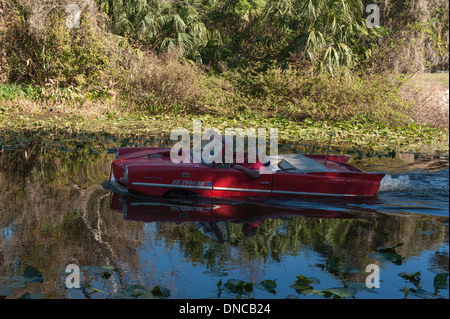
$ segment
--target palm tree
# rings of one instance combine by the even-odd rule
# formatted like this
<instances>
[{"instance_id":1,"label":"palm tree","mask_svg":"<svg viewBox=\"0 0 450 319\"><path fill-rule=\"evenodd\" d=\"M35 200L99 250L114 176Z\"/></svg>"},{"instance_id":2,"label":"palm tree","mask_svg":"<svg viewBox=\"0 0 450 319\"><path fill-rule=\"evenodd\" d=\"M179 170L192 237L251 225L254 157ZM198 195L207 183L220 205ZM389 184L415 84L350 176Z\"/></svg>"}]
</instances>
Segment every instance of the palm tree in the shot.
<instances>
[{"instance_id":1,"label":"palm tree","mask_svg":"<svg viewBox=\"0 0 450 319\"><path fill-rule=\"evenodd\" d=\"M213 48L221 43L221 39L215 30L208 30L202 20L200 15L196 9L187 2L170 2L159 0L97 0L101 10L109 15L113 24L113 31L118 34L123 35L127 35L137 39L146 45L159 51L164 51L177 50L181 56L191 61L202 61L202 49L206 47Z\"/></svg>"},{"instance_id":2,"label":"palm tree","mask_svg":"<svg viewBox=\"0 0 450 319\"><path fill-rule=\"evenodd\" d=\"M295 51L306 56L322 70L327 70L332 72L341 66L351 67L354 63L355 54L354 49L358 47L358 52L364 55L370 55L370 51L361 47L360 39L368 34L363 17L364 11L363 0L268 0L264 14L265 20L286 32L294 32L295 36L291 44Z\"/></svg>"}]
</instances>

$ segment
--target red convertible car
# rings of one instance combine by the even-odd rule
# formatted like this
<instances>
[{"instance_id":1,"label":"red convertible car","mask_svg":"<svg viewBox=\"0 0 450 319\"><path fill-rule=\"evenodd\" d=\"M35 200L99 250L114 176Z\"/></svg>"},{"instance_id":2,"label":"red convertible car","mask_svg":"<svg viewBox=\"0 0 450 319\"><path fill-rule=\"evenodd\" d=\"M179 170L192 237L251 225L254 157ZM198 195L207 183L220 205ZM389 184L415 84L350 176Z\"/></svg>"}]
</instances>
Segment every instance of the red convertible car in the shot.
<instances>
[{"instance_id":1,"label":"red convertible car","mask_svg":"<svg viewBox=\"0 0 450 319\"><path fill-rule=\"evenodd\" d=\"M368 173L347 163L350 155L306 155L296 154L278 155L275 164L267 168L272 173L262 175L258 178L250 178L240 170L232 168L231 164L208 163L183 162L176 164L170 158L170 148L158 148L137 147L133 148L119 148L111 167L110 181L119 183L133 193L160 196L194 194L209 197L239 197L274 196L376 196L384 174Z\"/></svg>"}]
</instances>

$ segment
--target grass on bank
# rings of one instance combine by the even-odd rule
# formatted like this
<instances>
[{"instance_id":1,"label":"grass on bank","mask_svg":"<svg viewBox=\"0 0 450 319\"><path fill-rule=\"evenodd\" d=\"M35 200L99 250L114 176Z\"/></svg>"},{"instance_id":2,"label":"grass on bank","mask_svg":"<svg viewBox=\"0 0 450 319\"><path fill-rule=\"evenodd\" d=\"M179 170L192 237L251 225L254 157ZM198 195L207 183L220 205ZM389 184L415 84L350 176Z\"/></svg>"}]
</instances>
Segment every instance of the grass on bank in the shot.
<instances>
[{"instance_id":1,"label":"grass on bank","mask_svg":"<svg viewBox=\"0 0 450 319\"><path fill-rule=\"evenodd\" d=\"M318 121L307 119L299 122L282 117L258 117L253 114L239 114L218 116L213 114L149 114L133 110L127 110L125 106L118 107L116 101L90 101L81 110L70 104L40 104L40 102L24 99L0 100L0 134L3 146L20 142L21 131L32 131L36 135L40 132L51 132L45 136L50 139L72 136L82 133L104 133L120 136L146 136L155 135L169 137L171 130L181 127L193 131L193 120L202 120L202 130L211 127L217 129L221 134L225 134L225 128L277 128L281 145L290 143L311 144L325 148L328 144L330 132L334 133L332 145L355 149L365 153L370 152L380 152L384 154L393 150L397 152L415 152L441 154L448 154L448 129L439 129L424 125L420 125L413 123L403 126L391 126L381 122L373 121L363 118L355 118L344 121Z\"/></svg>"},{"instance_id":2,"label":"grass on bank","mask_svg":"<svg viewBox=\"0 0 450 319\"><path fill-rule=\"evenodd\" d=\"M377 75L367 78L358 77L337 79L326 75L305 75L295 71L281 73L275 68L263 73L254 73L250 70L240 73L229 73L223 76L207 76L189 66L180 66L177 61L169 59L165 61L153 60L151 85L160 91L139 91L140 95L154 96L151 100L142 99L140 104L134 99L106 91L103 96L95 95L80 88L43 88L35 85L13 84L0 84L0 135L4 136L11 132L46 130L60 134L76 134L82 132L106 132L119 135L140 135L159 134L168 135L173 128L183 127L192 132L192 120L197 119L202 120L202 128L213 127L224 133L225 128L278 128L280 142L309 143L325 147L329 142L329 132L334 132L333 144L363 150L367 152L378 151L386 153L392 150L408 152L439 153L448 154L448 129L435 128L427 124L417 124L408 117L408 111L412 104L401 96L400 91L405 79L401 77L384 77ZM168 94L167 100L160 99L164 91Z\"/></svg>"}]
</instances>

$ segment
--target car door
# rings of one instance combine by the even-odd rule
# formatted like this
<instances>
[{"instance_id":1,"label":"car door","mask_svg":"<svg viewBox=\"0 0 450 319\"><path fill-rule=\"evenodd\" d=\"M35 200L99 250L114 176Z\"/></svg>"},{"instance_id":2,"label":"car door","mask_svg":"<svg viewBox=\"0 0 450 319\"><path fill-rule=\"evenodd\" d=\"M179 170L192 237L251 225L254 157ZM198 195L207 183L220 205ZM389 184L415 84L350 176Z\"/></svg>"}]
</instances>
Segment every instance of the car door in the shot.
<instances>
[{"instance_id":1,"label":"car door","mask_svg":"<svg viewBox=\"0 0 450 319\"><path fill-rule=\"evenodd\" d=\"M213 197L232 197L255 196L270 196L272 191L272 174L262 174L258 179L251 178L241 171L237 169L224 167L221 165L215 165L213 175Z\"/></svg>"},{"instance_id":2,"label":"car door","mask_svg":"<svg viewBox=\"0 0 450 319\"><path fill-rule=\"evenodd\" d=\"M171 189L176 189L192 191L199 195L208 197L211 196L212 189L213 173L213 168L202 164L178 164L167 174L168 178L168 183Z\"/></svg>"}]
</instances>

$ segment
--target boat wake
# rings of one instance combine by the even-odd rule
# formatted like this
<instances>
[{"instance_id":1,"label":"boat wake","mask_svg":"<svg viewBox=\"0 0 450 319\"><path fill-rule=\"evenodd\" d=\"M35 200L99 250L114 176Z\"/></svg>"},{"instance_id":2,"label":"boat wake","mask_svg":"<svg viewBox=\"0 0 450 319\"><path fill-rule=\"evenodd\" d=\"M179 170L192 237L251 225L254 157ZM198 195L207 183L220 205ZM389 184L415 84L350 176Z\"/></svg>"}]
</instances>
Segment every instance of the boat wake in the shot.
<instances>
[{"instance_id":1,"label":"boat wake","mask_svg":"<svg viewBox=\"0 0 450 319\"><path fill-rule=\"evenodd\" d=\"M389 175L386 175L381 181L379 191L379 193L396 191L400 191L409 189L411 186L411 182L409 176L405 175L404 175L397 177L393 177Z\"/></svg>"}]
</instances>

